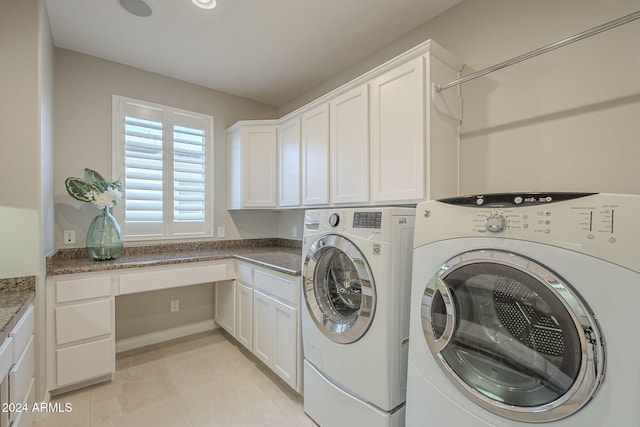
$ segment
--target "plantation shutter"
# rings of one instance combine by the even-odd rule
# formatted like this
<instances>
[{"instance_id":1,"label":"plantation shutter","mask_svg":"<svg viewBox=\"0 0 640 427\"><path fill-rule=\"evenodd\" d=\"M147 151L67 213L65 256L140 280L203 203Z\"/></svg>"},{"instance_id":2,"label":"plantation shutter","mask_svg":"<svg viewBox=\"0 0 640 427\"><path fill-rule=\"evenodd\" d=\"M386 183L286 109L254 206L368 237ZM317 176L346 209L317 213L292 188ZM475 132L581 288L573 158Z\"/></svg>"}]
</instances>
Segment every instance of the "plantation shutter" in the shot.
<instances>
[{"instance_id":1,"label":"plantation shutter","mask_svg":"<svg viewBox=\"0 0 640 427\"><path fill-rule=\"evenodd\" d=\"M174 234L180 234L207 233L206 163L206 123L203 119L174 112L173 117L173 218Z\"/></svg>"},{"instance_id":2,"label":"plantation shutter","mask_svg":"<svg viewBox=\"0 0 640 427\"><path fill-rule=\"evenodd\" d=\"M124 149L125 153L123 189L124 197L124 236L161 236L165 233L163 209L163 183L163 136L163 111L135 105L127 104L125 111L124 124Z\"/></svg>"},{"instance_id":3,"label":"plantation shutter","mask_svg":"<svg viewBox=\"0 0 640 427\"><path fill-rule=\"evenodd\" d=\"M208 180L211 154L209 152L212 123L211 117L194 115L169 109L119 100L118 119L122 126L121 137L115 151L119 152L120 174L123 187L123 201L117 212L125 238L132 240L172 237L211 236L211 196L208 197L210 185Z\"/></svg>"}]
</instances>

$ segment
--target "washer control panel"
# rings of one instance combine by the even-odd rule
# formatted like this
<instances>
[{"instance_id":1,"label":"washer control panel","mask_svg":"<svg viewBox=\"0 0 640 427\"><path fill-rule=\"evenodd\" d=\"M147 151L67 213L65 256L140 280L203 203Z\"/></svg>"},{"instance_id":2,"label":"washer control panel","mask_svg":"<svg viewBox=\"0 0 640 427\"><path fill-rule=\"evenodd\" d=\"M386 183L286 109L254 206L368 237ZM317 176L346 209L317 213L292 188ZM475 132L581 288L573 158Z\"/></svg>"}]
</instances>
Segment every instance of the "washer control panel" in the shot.
<instances>
[{"instance_id":1,"label":"washer control panel","mask_svg":"<svg viewBox=\"0 0 640 427\"><path fill-rule=\"evenodd\" d=\"M464 237L492 237L525 240L574 249L607 259L632 258L630 265L637 265L640 271L640 257L636 256L640 233L637 221L640 216L640 195L578 193L518 193L512 194L479 195L418 203L417 210L423 218L416 223L416 232L414 244L418 246L427 242Z\"/></svg>"},{"instance_id":2,"label":"washer control panel","mask_svg":"<svg viewBox=\"0 0 640 427\"><path fill-rule=\"evenodd\" d=\"M363 207L361 208L342 208L314 209L305 211L304 228L304 236L314 235L324 233L333 233L382 241L389 240L396 227L405 227L409 222L414 226L415 208L399 207Z\"/></svg>"},{"instance_id":3,"label":"washer control panel","mask_svg":"<svg viewBox=\"0 0 640 427\"><path fill-rule=\"evenodd\" d=\"M554 219L559 214L552 213L557 209L562 210L566 207L565 202L575 201L595 195L591 193L502 193L495 194L458 197L439 200L438 202L458 207L473 208L465 210L470 217L472 230L478 233L494 233L499 234L506 231L517 231L549 234L553 231ZM585 218L586 212L582 212L575 220L588 227L589 232L593 232L593 220L596 209L587 208L590 218ZM600 219L600 223L608 223L608 228L613 229L611 216L614 215L605 209L601 212L605 215Z\"/></svg>"}]
</instances>

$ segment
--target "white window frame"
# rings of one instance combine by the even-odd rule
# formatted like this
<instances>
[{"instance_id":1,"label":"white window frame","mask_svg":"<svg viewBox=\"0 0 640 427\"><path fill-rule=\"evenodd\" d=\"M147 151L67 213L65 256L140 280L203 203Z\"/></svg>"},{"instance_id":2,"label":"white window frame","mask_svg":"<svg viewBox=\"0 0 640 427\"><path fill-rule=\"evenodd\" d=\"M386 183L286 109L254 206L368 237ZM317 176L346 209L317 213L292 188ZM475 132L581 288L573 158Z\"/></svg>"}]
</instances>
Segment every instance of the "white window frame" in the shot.
<instances>
[{"instance_id":1,"label":"white window frame","mask_svg":"<svg viewBox=\"0 0 640 427\"><path fill-rule=\"evenodd\" d=\"M125 241L150 241L172 239L187 239L213 237L213 219L214 215L213 192L213 173L214 165L213 150L214 120L213 116L113 94L112 100L112 167L113 177L119 177L123 185L123 200L113 208L113 213L121 226ZM163 129L163 179L163 218L161 231L149 232L126 233L125 212L126 189L125 174L125 152L124 129L125 108L127 105L147 110L157 118L162 117ZM173 187L173 150L166 148L172 146L174 117L179 116L184 120L178 124L182 125L191 119L205 122L205 218L204 223L200 230L177 230L173 221L174 198ZM170 165L170 173L164 173L168 165Z\"/></svg>"}]
</instances>

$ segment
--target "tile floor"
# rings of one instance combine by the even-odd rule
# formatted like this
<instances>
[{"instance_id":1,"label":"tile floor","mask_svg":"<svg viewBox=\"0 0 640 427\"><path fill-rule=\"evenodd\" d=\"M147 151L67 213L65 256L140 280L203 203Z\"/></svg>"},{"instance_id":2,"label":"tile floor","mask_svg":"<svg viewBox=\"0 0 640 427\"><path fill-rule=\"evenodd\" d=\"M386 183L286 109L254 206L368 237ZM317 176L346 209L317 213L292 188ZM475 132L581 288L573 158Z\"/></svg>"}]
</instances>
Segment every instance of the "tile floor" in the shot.
<instances>
[{"instance_id":1,"label":"tile floor","mask_svg":"<svg viewBox=\"0 0 640 427\"><path fill-rule=\"evenodd\" d=\"M72 411L65 413L50 413L37 418L35 427L91 427L98 426L137 427L310 427L317 426L303 413L302 398L251 357L219 332L213 331L117 354L114 381L53 397L50 402L71 403Z\"/></svg>"}]
</instances>

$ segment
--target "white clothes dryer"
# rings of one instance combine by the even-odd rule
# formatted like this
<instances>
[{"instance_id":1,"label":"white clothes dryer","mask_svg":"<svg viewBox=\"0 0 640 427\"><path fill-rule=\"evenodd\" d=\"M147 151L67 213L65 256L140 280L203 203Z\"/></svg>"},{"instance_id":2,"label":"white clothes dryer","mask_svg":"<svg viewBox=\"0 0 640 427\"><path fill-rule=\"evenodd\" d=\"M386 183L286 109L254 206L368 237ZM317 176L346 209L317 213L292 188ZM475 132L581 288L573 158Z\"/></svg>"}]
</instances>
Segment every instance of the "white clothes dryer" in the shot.
<instances>
[{"instance_id":1,"label":"white clothes dryer","mask_svg":"<svg viewBox=\"0 0 640 427\"><path fill-rule=\"evenodd\" d=\"M304 411L319 425L325 427L357 426L380 427L404 427L409 320L408 308L411 283L411 270L413 231L415 212L413 208L378 207L322 210L310 210L305 213L302 272L303 276L302 331L304 358Z\"/></svg>"},{"instance_id":2,"label":"white clothes dryer","mask_svg":"<svg viewBox=\"0 0 640 427\"><path fill-rule=\"evenodd\" d=\"M455 198L418 203L414 245L410 322L410 339L406 423L407 427L442 426L522 426L538 423L556 427L640 426L640 365L637 360L640 349L639 333L635 326L640 298L640 196L584 193L537 193L533 194L498 194Z\"/></svg>"}]
</instances>

